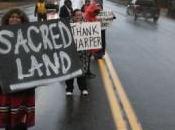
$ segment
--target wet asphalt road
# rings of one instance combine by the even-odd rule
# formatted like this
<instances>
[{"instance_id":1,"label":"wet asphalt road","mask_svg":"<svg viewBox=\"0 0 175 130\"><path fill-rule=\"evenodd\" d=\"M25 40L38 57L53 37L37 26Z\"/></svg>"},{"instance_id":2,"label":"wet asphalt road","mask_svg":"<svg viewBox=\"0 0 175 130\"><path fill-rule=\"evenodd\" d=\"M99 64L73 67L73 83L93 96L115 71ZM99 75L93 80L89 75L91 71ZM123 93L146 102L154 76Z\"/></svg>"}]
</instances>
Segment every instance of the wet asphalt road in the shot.
<instances>
[{"instance_id":1,"label":"wet asphalt road","mask_svg":"<svg viewBox=\"0 0 175 130\"><path fill-rule=\"evenodd\" d=\"M109 129L111 130L115 130L115 128L108 103L107 99L106 94L102 86L98 68L97 69L97 64L94 60L92 63L93 71L96 75L96 77L97 78L88 80L88 84L89 94L88 96L81 96L79 90L77 89L76 82L75 85L74 95L66 98L65 94L64 83L60 84L58 83L48 85L50 86L45 87L41 87L36 89L36 123L35 127L31 128L31 130L96 130L100 129L101 130L105 130Z\"/></svg>"},{"instance_id":2,"label":"wet asphalt road","mask_svg":"<svg viewBox=\"0 0 175 130\"><path fill-rule=\"evenodd\" d=\"M175 130L175 81L174 79L175 75L175 57L174 59L175 51L175 36L174 38L175 30L175 20L167 17L166 16L164 11L157 24L154 24L151 19L147 21L142 18L135 22L133 17L126 16L126 8L122 6L115 6L115 4L112 5L111 3L107 2L106 6L110 7L111 9L115 11L117 15L117 20L112 24L112 28L107 29L107 39L108 43L107 48L110 55L112 59L114 65L117 70L122 83L126 91L135 110L142 125L144 130Z\"/></svg>"}]
</instances>

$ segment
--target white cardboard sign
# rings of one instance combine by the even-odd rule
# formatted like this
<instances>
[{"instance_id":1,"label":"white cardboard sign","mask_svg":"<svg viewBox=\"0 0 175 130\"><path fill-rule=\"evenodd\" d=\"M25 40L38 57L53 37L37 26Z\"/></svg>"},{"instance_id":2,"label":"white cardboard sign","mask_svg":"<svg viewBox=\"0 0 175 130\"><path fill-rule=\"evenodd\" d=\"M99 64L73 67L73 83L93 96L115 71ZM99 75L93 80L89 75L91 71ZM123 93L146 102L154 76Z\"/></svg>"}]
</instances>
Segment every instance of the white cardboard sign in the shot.
<instances>
[{"instance_id":1,"label":"white cardboard sign","mask_svg":"<svg viewBox=\"0 0 175 130\"><path fill-rule=\"evenodd\" d=\"M111 11L100 11L100 12L96 17L97 20L101 22L101 28L104 29L108 28L111 24L114 19L115 16L113 12Z\"/></svg>"},{"instance_id":2,"label":"white cardboard sign","mask_svg":"<svg viewBox=\"0 0 175 130\"><path fill-rule=\"evenodd\" d=\"M79 22L75 23L71 23L71 27L72 31L75 44L77 48L77 51L84 50L96 49L100 49L102 47L101 44L101 27L100 22Z\"/></svg>"}]
</instances>

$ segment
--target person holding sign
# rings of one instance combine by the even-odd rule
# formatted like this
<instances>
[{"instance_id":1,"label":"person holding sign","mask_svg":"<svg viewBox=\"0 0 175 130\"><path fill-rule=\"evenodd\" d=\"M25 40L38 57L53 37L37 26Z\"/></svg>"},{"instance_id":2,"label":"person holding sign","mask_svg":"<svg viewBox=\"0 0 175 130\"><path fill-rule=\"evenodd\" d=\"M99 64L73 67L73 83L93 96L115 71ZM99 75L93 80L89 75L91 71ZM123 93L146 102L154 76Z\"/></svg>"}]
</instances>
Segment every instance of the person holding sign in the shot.
<instances>
[{"instance_id":1,"label":"person holding sign","mask_svg":"<svg viewBox=\"0 0 175 130\"><path fill-rule=\"evenodd\" d=\"M80 61L82 65L83 75L82 75L78 77L77 78L77 83L82 95L88 95L88 93L86 81L86 77L85 73L86 75L88 68L88 52L85 50L81 51L78 51L78 56L79 54ZM80 9L75 9L73 12L73 22L80 22L84 21L82 13ZM67 80L66 83L67 87L66 88L66 95L72 95L74 87L74 77L73 79Z\"/></svg>"},{"instance_id":2,"label":"person holding sign","mask_svg":"<svg viewBox=\"0 0 175 130\"><path fill-rule=\"evenodd\" d=\"M86 7L84 14L86 20L90 22L98 21L97 16L100 12L101 11L103 10L103 5L102 1L95 0L91 0L91 2L88 7ZM105 55L106 43L105 34L105 30L103 30L101 31L102 41L102 49L100 49L96 50L96 49L91 51L96 59L100 59L101 58Z\"/></svg>"},{"instance_id":3,"label":"person holding sign","mask_svg":"<svg viewBox=\"0 0 175 130\"><path fill-rule=\"evenodd\" d=\"M84 8L84 14L85 20L89 21L87 22L92 22L97 21L96 17L100 12L102 9L102 8L101 4L97 3L95 0L91 0L89 5L89 2L87 6L86 4L86 8Z\"/></svg>"},{"instance_id":4,"label":"person holding sign","mask_svg":"<svg viewBox=\"0 0 175 130\"><path fill-rule=\"evenodd\" d=\"M47 19L47 15L46 2L45 4L44 0L38 0L38 2L36 4L35 8L34 15L37 16L38 21L46 21Z\"/></svg>"},{"instance_id":5,"label":"person holding sign","mask_svg":"<svg viewBox=\"0 0 175 130\"><path fill-rule=\"evenodd\" d=\"M5 130L28 130L26 129L30 126L33 126L35 121L34 122L35 108L35 91L34 89L30 89L23 91L7 94L6 94L2 92L2 88L0 88L0 128L5 128ZM19 9L15 8L10 10L3 16L2 21L1 20L2 25L14 25L21 24L29 22L29 20L26 14Z\"/></svg>"},{"instance_id":6,"label":"person holding sign","mask_svg":"<svg viewBox=\"0 0 175 130\"><path fill-rule=\"evenodd\" d=\"M92 22L97 21L96 19L96 15L100 12L101 8L101 6L98 2L97 4L94 0L86 0L84 5L83 5L81 9L83 13L84 17L84 19L88 22ZM91 72L90 68L91 62L91 58L94 54L95 57L96 52L100 50L98 49L94 49L90 50L91 54L89 56L88 60L89 60L88 64L88 68L87 75L86 73L87 78L95 78L96 76L95 74Z\"/></svg>"}]
</instances>

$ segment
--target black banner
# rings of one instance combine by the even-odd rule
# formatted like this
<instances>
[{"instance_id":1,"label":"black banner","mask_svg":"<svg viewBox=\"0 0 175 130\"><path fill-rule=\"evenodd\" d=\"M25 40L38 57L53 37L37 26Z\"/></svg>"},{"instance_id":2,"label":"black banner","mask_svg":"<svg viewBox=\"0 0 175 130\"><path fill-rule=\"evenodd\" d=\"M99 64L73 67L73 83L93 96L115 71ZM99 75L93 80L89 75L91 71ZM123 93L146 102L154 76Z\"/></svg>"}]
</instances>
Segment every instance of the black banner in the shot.
<instances>
[{"instance_id":1,"label":"black banner","mask_svg":"<svg viewBox=\"0 0 175 130\"><path fill-rule=\"evenodd\" d=\"M37 22L14 26L6 26L0 27L0 76L1 84L0 82L1 87L4 92L10 92L17 91L34 87L56 81L63 81L79 75L82 73L80 66L79 61L71 31L70 26L68 22L63 20L53 20L39 23Z\"/></svg>"}]
</instances>

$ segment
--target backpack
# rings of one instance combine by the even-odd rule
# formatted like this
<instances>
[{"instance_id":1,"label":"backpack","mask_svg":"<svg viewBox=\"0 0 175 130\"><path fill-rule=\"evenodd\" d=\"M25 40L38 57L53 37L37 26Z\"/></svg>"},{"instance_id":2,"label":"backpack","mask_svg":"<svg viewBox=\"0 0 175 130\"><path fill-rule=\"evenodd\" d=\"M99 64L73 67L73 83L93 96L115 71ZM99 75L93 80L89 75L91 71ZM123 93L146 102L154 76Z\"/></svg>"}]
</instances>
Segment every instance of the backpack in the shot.
<instances>
[{"instance_id":1,"label":"backpack","mask_svg":"<svg viewBox=\"0 0 175 130\"><path fill-rule=\"evenodd\" d=\"M45 2L40 3L42 2L38 2L37 5L37 12L42 14L46 13L46 7Z\"/></svg>"}]
</instances>

